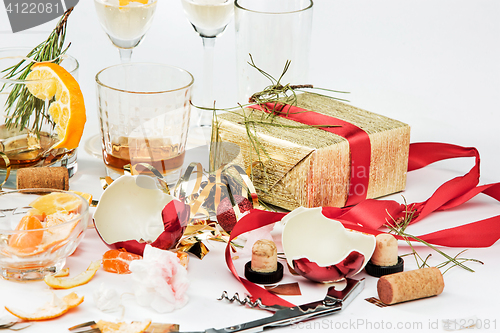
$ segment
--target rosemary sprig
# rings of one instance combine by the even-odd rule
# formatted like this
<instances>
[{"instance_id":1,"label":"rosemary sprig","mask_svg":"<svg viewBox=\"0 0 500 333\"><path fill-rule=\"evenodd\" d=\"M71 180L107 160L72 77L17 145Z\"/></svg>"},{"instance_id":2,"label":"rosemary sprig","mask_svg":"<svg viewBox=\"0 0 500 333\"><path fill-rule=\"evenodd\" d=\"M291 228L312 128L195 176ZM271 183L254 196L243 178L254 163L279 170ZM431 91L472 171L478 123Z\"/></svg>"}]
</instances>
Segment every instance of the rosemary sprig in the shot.
<instances>
[{"instance_id":1,"label":"rosemary sprig","mask_svg":"<svg viewBox=\"0 0 500 333\"><path fill-rule=\"evenodd\" d=\"M5 124L7 128L28 129L39 135L44 122L48 123L54 126L54 124L47 112L48 110L45 101L37 98L30 93L25 85L21 84L13 84L13 88L10 92L6 102L6 115ZM4 79L24 80L28 75L34 62L51 61L59 64L62 60L61 56L66 52L70 45L64 48L64 44L66 33L67 20L73 9L73 7L65 12L55 28L46 40L38 45L25 56L33 61L23 60L17 64L1 71L5 74ZM0 90L1 91L7 88L7 84L4 84Z\"/></svg>"},{"instance_id":2,"label":"rosemary sprig","mask_svg":"<svg viewBox=\"0 0 500 333\"><path fill-rule=\"evenodd\" d=\"M273 160L259 140L258 135L257 126L265 127L270 126L285 128L296 128L303 129L333 127L338 127L338 125L294 125L275 123L275 117L281 114L290 114L291 106L297 106L297 92L307 90L311 93L342 101L347 101L347 100L325 95L309 90L310 89L326 91L333 93L349 93L344 91L333 90L322 88L317 88L310 84L293 85L289 84L282 84L283 79L291 64L291 61L286 61L283 71L278 79L258 67L254 62L250 53L250 61L247 63L253 68L259 72L270 81L270 85L266 87L261 91L253 94L249 99L249 103L235 107L221 109L198 107L200 109L214 111L214 119L216 118L215 111L223 111L241 116L242 120L238 123L244 125L249 144L249 158L253 162L253 154L257 154L257 159L265 177L267 178L266 165L262 162L264 155L269 161ZM213 123L212 141L217 140L219 129L216 119ZM255 104L269 112L260 112L260 118L255 109L245 109L245 107ZM250 163L250 176L253 182L254 174L253 170L254 165ZM272 105L272 110L267 106Z\"/></svg>"},{"instance_id":3,"label":"rosemary sprig","mask_svg":"<svg viewBox=\"0 0 500 333\"><path fill-rule=\"evenodd\" d=\"M424 259L420 256L413 246L411 240L417 241L425 245L438 253L447 259L446 261L436 266L438 268L442 268L450 264L453 265L444 271L443 274L453 267L458 266L470 272L474 272L474 270L464 264L464 262L475 262L483 264L481 261L475 259L459 258L458 256L464 252L465 250L452 257L439 249L435 246L421 239L406 232L406 229L415 216L416 211L409 207L404 198L405 212L404 210L405 216L398 221L391 217L392 222L387 221L385 225L393 234L400 236L405 240L410 247L412 252L408 255L413 255L419 268L430 267L430 266L427 262L431 256L430 254Z\"/></svg>"}]
</instances>

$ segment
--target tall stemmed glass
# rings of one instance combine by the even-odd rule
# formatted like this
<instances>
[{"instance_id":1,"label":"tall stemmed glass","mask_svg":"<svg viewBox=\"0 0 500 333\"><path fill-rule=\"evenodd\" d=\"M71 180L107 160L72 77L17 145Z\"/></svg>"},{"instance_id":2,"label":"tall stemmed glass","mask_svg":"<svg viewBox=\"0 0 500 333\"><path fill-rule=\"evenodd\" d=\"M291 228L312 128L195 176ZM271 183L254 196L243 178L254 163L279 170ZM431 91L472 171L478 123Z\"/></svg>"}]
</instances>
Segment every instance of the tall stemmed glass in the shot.
<instances>
[{"instance_id":1,"label":"tall stemmed glass","mask_svg":"<svg viewBox=\"0 0 500 333\"><path fill-rule=\"evenodd\" d=\"M94 0L96 11L100 22L104 30L114 45L119 49L121 62L130 62L133 49L139 44L150 27L152 23L158 0Z\"/></svg>"},{"instance_id":2,"label":"tall stemmed glass","mask_svg":"<svg viewBox=\"0 0 500 333\"><path fill-rule=\"evenodd\" d=\"M214 106L213 87L213 51L216 37L223 32L233 16L234 10L234 0L182 0L183 7L186 15L195 30L202 38L204 51L204 73L202 89L203 99L201 107L211 108ZM212 112L200 110L200 114L196 124L203 127L211 126Z\"/></svg>"}]
</instances>

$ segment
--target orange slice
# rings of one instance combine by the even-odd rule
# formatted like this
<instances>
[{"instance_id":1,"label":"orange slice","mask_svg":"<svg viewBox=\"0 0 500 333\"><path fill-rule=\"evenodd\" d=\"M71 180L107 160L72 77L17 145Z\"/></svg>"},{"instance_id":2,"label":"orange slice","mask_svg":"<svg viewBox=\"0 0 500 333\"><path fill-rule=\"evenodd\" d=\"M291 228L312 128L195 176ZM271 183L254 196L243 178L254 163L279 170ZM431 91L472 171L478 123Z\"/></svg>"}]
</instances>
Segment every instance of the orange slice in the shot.
<instances>
[{"instance_id":1,"label":"orange slice","mask_svg":"<svg viewBox=\"0 0 500 333\"><path fill-rule=\"evenodd\" d=\"M27 84L28 90L36 97L42 99L51 99L55 94L55 100L50 105L48 112L55 123L59 141L51 147L52 149L61 148L73 149L78 147L83 131L86 120L85 106L82 92L76 79L62 67L56 64L47 62L35 63L31 68L31 72L27 75L27 80L42 80L35 83Z\"/></svg>"},{"instance_id":2,"label":"orange slice","mask_svg":"<svg viewBox=\"0 0 500 333\"><path fill-rule=\"evenodd\" d=\"M29 204L34 208L36 213L39 214L51 215L57 212L73 213L77 213L81 206L81 199L69 193L54 192L49 194L39 197ZM34 215L32 212L30 215Z\"/></svg>"},{"instance_id":3,"label":"orange slice","mask_svg":"<svg viewBox=\"0 0 500 333\"><path fill-rule=\"evenodd\" d=\"M50 319L58 317L68 312L68 310L77 306L83 302L84 298L83 296L81 297L74 293L71 293L60 299L54 293L52 301L48 302L41 307L37 309L34 313L27 313L21 310L9 308L10 307L5 306L5 309L13 315L24 320L29 321L38 321Z\"/></svg>"},{"instance_id":4,"label":"orange slice","mask_svg":"<svg viewBox=\"0 0 500 333\"><path fill-rule=\"evenodd\" d=\"M66 277L56 277L52 275L46 275L44 278L45 283L49 286L55 289L67 289L71 288L88 283L94 276L101 265L100 261L93 261L89 266L86 271L83 272L72 278Z\"/></svg>"},{"instance_id":5,"label":"orange slice","mask_svg":"<svg viewBox=\"0 0 500 333\"><path fill-rule=\"evenodd\" d=\"M93 196L91 194L83 192L76 191L70 190L70 192L74 193L81 196L86 200L87 200L90 206L92 203Z\"/></svg>"},{"instance_id":6,"label":"orange slice","mask_svg":"<svg viewBox=\"0 0 500 333\"><path fill-rule=\"evenodd\" d=\"M119 5L122 6L126 6L131 2L137 2L143 4L147 4L148 2L148 0L119 0Z\"/></svg>"},{"instance_id":7,"label":"orange slice","mask_svg":"<svg viewBox=\"0 0 500 333\"><path fill-rule=\"evenodd\" d=\"M151 324L151 320L147 320L140 322L133 322L129 323L121 322L116 323L100 320L96 324L102 333L140 333L146 331Z\"/></svg>"},{"instance_id":8,"label":"orange slice","mask_svg":"<svg viewBox=\"0 0 500 333\"><path fill-rule=\"evenodd\" d=\"M124 250L118 250L110 250L104 253L102 263L103 269L108 272L120 274L128 274L132 272L129 269L129 265L131 261L136 260L142 259L142 256L128 252Z\"/></svg>"},{"instance_id":9,"label":"orange slice","mask_svg":"<svg viewBox=\"0 0 500 333\"><path fill-rule=\"evenodd\" d=\"M42 223L37 217L33 216L24 216L20 221L16 228L19 232L10 236L8 243L10 247L18 251L27 253L28 252L32 252L42 241L44 233L44 230L35 230L38 229L42 229L43 227Z\"/></svg>"}]
</instances>

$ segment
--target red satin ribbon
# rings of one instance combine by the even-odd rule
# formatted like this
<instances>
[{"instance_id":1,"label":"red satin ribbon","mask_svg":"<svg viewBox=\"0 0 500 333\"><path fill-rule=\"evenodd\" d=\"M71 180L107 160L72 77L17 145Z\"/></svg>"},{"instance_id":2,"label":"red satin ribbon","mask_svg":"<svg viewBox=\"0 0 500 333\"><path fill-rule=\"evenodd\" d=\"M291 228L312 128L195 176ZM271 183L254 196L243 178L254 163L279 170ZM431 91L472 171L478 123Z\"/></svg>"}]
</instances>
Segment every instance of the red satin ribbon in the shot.
<instances>
[{"instance_id":1,"label":"red satin ribbon","mask_svg":"<svg viewBox=\"0 0 500 333\"><path fill-rule=\"evenodd\" d=\"M440 211L456 207L482 192L500 202L500 183L496 183L478 186L480 157L478 151L474 148L466 148L454 145L441 143L412 143L410 149L408 171L415 170L435 162L446 159L465 157L475 157L475 164L467 174L451 179L439 187L430 198L423 202L408 205L408 207L416 211L416 217L411 223L417 222L434 211ZM375 235L381 233L379 229L388 221L404 216L406 207L394 201L367 199L354 206L342 208L328 207L323 207L323 214L327 217L340 221L345 226L350 229ZM475 222L452 228L444 229L416 237L435 245L451 247L488 247L494 244L500 237L500 215ZM253 210L249 214L243 217L235 226L231 234L230 240L246 232L280 221L287 214ZM230 247L226 246L226 263L235 277L242 282L254 299L261 298L263 303L269 305L277 304L292 307L290 303L260 287L238 276L231 258Z\"/></svg>"},{"instance_id":2,"label":"red satin ribbon","mask_svg":"<svg viewBox=\"0 0 500 333\"><path fill-rule=\"evenodd\" d=\"M266 103L264 107L257 105L250 106L255 109L270 113L273 112L278 116L298 122L302 124L313 126L330 125L336 125L339 127L317 127L323 130L327 131L345 138L349 144L351 158L350 179L348 195L346 206L350 206L358 203L365 199L368 190L371 154L371 145L369 136L364 130L350 123L334 117L288 105L285 106L272 103Z\"/></svg>"}]
</instances>

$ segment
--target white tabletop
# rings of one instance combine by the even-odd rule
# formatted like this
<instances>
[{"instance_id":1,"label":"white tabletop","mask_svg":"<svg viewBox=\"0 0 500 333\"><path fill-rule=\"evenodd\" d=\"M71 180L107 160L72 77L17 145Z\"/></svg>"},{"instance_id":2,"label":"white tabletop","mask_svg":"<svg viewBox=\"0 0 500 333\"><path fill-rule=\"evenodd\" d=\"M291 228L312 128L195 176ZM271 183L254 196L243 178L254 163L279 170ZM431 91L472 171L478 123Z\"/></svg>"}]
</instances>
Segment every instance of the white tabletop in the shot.
<instances>
[{"instance_id":1,"label":"white tabletop","mask_svg":"<svg viewBox=\"0 0 500 333\"><path fill-rule=\"evenodd\" d=\"M500 181L497 170L500 163L498 127L500 123L500 2L495 0L345 1L317 0L314 4L314 14L309 81L316 86L348 91L351 104L411 124L412 142L433 141L476 147L481 155L481 184ZM64 332L70 326L90 320L141 320L150 317L153 321L179 323L182 331L222 327L262 317L268 313L216 300L223 291L244 293L243 287L233 278L224 261L224 244L207 242L210 252L202 261L192 256L189 266L189 302L184 308L168 314L160 314L151 309L140 307L130 294L130 276L99 271L91 282L73 290L86 298L84 303L61 318L34 324L25 332ZM315 321L276 330L282 332L298 330L329 331L336 329L355 332L401 327L400 331L441 331L447 320L458 319L461 324L469 324L469 319L478 318L487 332L500 328L497 302L500 292L497 284L499 243L489 248L468 250L464 256L481 260L485 265L471 264L475 274L456 267L445 274L445 290L440 296L379 309L365 300L376 295L376 279L361 273L358 277L366 277L366 287L359 297L341 313ZM111 44L99 25L92 1L86 0L79 3L69 19L67 40L72 42L70 53L80 61L79 81L85 98L88 119L81 144L98 132L94 76L100 69L119 62L118 52ZM202 74L202 44L182 12L180 0L159 2L154 22L142 44L134 51L133 60L162 62L188 69L198 81ZM500 204L482 194L452 211L435 213L410 228L414 234L421 234L490 217L500 214ZM217 39L215 50L215 95L219 107L233 106L236 101L236 80L234 23L230 23L225 33ZM408 174L407 189L403 194L409 203L426 200L441 183L469 170L473 163L471 158L438 163ZM21 283L0 280L0 317L6 314L2 306L29 308L50 298L50 290L43 282ZM104 163L79 149L78 172L70 181L71 189L91 193L98 200L103 192L98 178L105 175ZM16 34L10 32L6 12L0 9L0 46L33 46L44 40L56 21ZM94 229L89 229L83 242L67 263L73 275L85 270L91 261L100 259L107 248L100 240ZM92 294L102 285L123 294L124 313L104 313L97 309ZM323 298L326 287L287 275L284 281L299 281L304 296L286 297L289 301L298 304ZM437 254L432 254L431 265L445 261ZM406 269L416 268L414 260L406 257ZM245 262L244 257L234 262L240 272ZM462 249L444 249L449 254L456 255ZM402 245L399 253L408 253L409 247ZM401 193L389 197L401 202ZM427 248L418 247L423 255L430 253ZM58 296L69 291L55 291Z\"/></svg>"}]
</instances>

